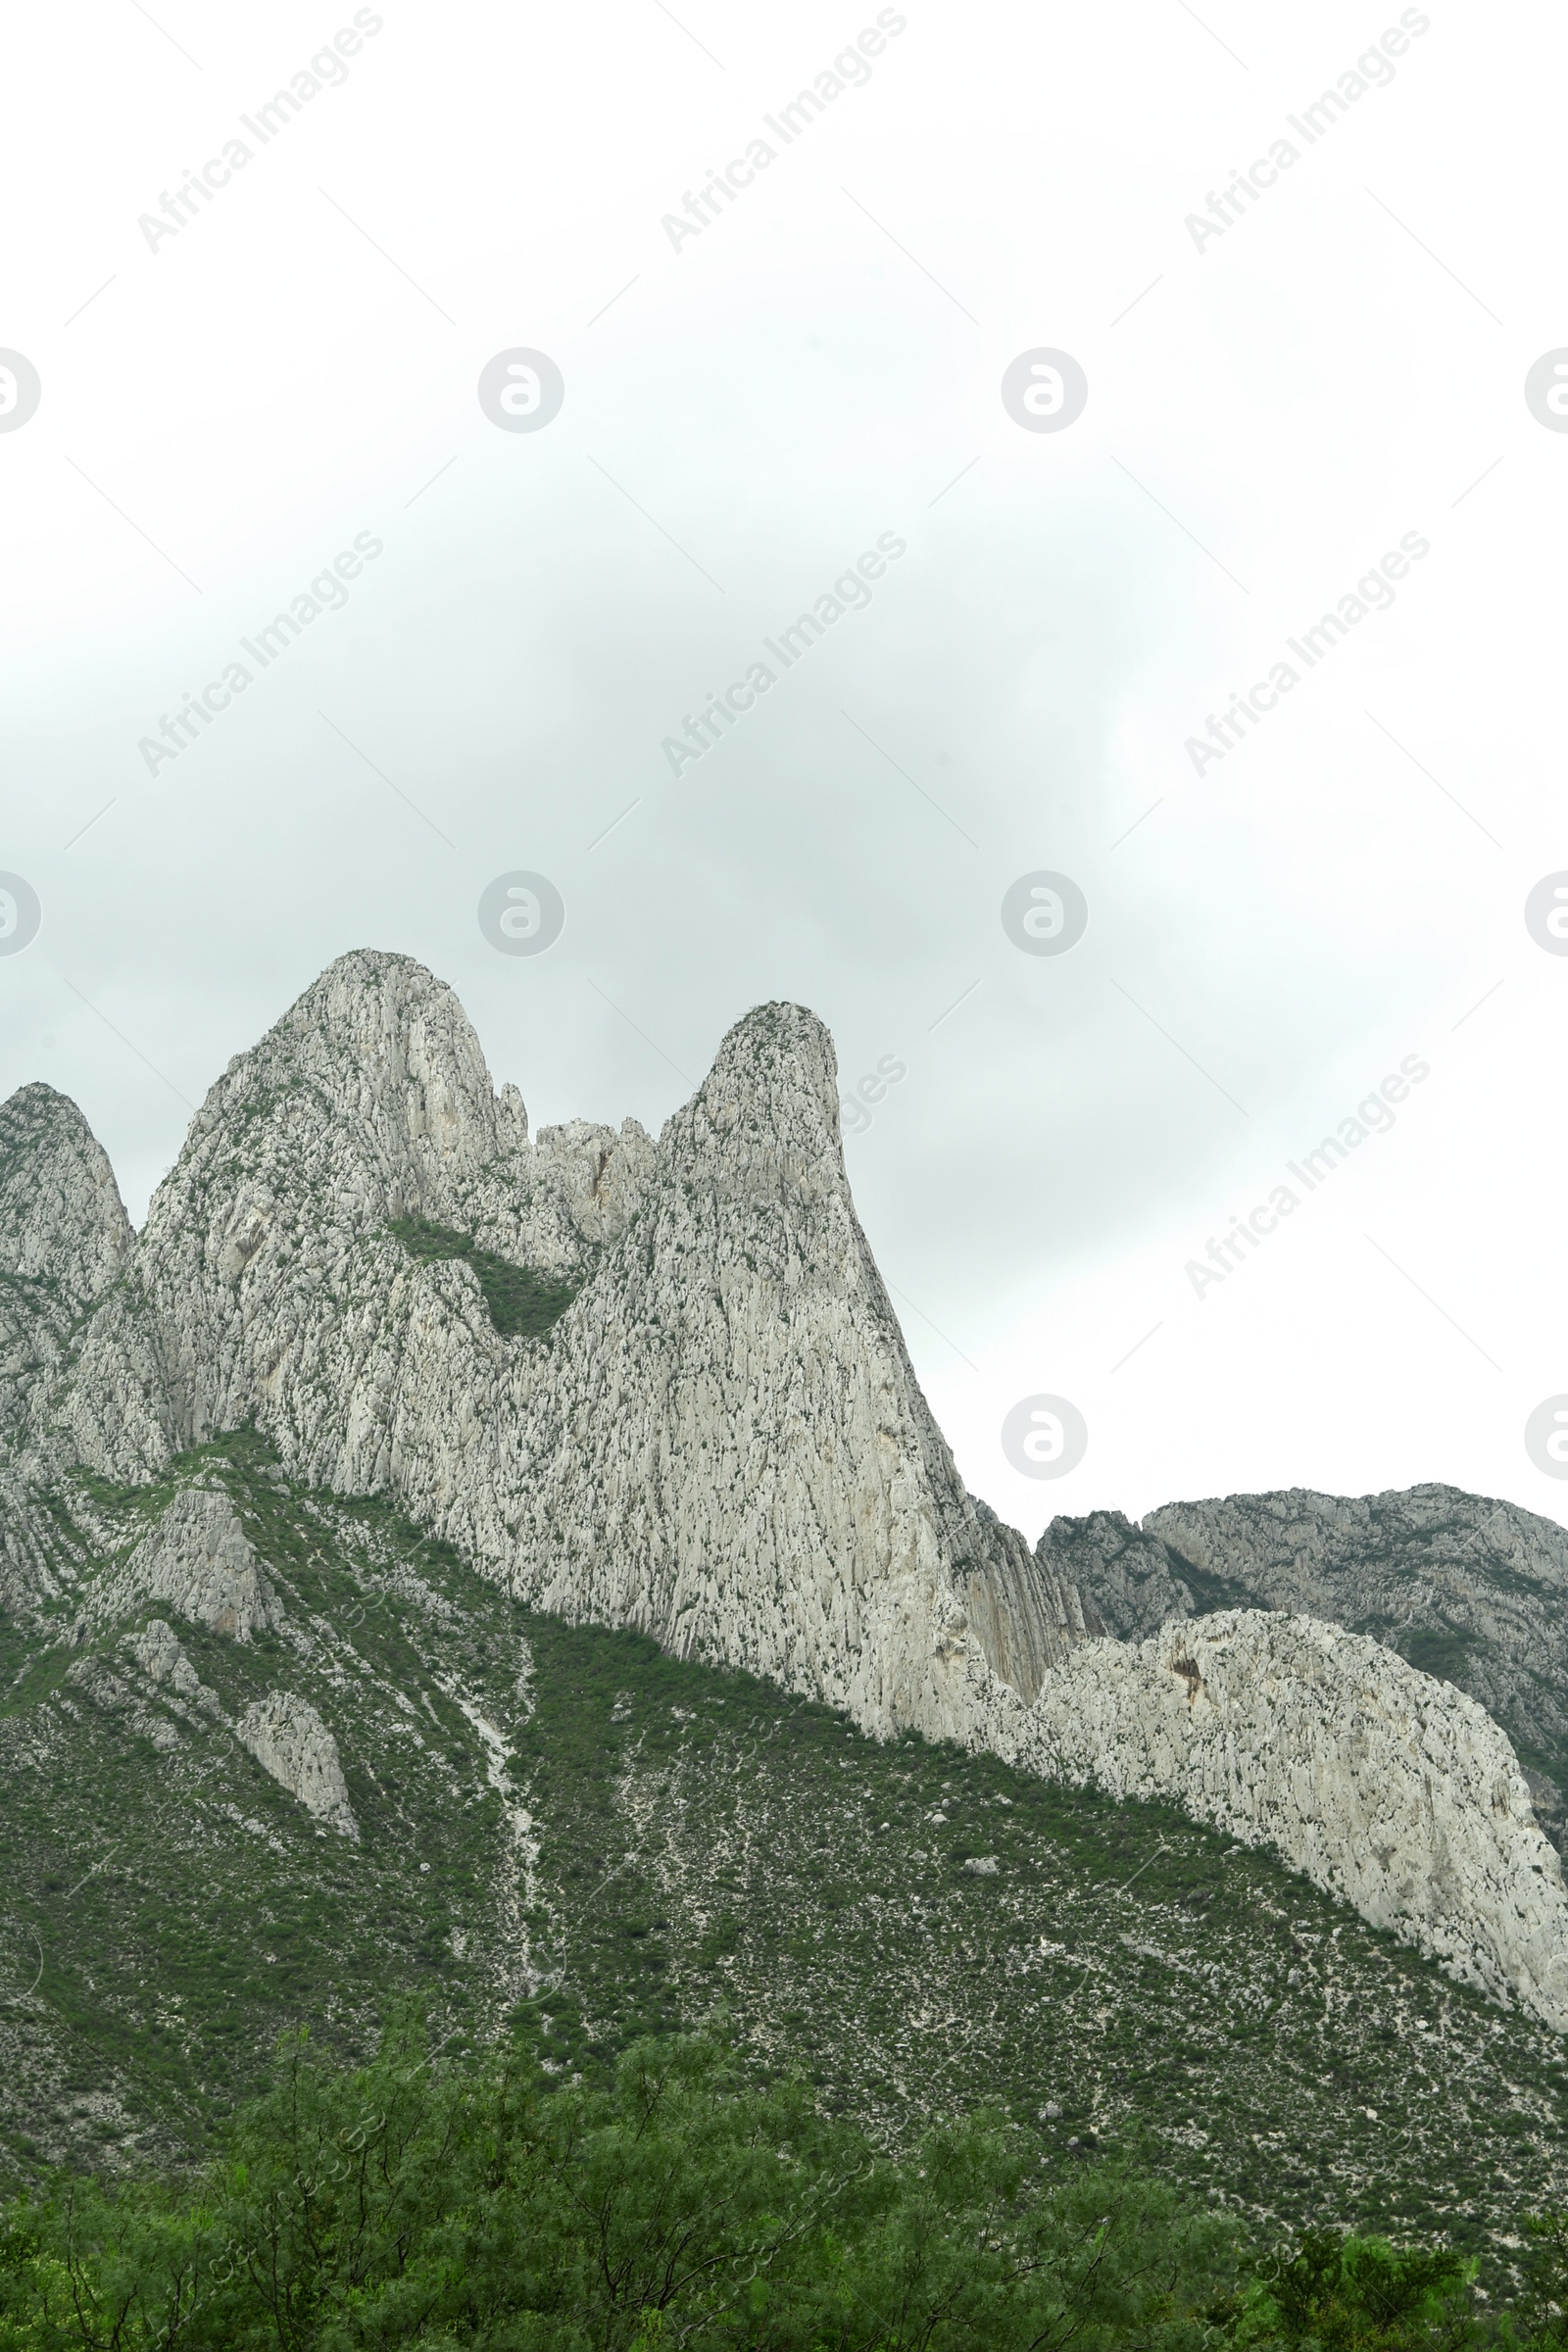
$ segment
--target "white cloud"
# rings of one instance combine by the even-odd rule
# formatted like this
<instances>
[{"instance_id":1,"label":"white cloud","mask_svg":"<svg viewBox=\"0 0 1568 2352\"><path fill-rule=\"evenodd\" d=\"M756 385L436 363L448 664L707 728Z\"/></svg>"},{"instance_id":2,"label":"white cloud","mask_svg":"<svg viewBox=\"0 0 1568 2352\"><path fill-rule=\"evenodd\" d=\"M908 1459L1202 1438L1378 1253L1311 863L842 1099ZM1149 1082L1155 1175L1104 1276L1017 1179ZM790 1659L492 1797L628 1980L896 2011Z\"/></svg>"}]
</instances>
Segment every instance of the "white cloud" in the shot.
<instances>
[{"instance_id":1,"label":"white cloud","mask_svg":"<svg viewBox=\"0 0 1568 2352\"><path fill-rule=\"evenodd\" d=\"M1562 962L1530 945L1520 907L1538 874L1566 863L1556 763L1563 441L1527 414L1524 371L1564 337L1553 233L1562 25L1541 6L1485 24L1435 11L1397 69L1201 254L1183 223L1397 17L1338 8L1309 25L1149 5L1062 22L1016 6L908 17L874 68L678 253L660 225L878 13L813 4L782 22L720 6L525 18L494 6L385 8L342 86L323 91L156 254L135 223L347 23L346 7L243 24L165 5L158 23L106 4L26 26L7 171L34 224L0 334L39 366L43 406L0 450L8 505L5 866L27 874L45 904L40 938L0 967L0 1091L41 1075L80 1098L138 1204L177 1148L190 1102L335 953L364 943L407 949L452 979L536 1115L663 1116L748 1004L782 993L824 1012L852 1079L893 1054L909 1071L849 1152L862 1210L965 1474L1013 1517L1278 1483L1357 1489L1442 1476L1557 1512L1519 1437L1529 1406L1568 1383L1558 1204ZM1423 1097L1225 1288L1196 1301L1181 1266L1405 1053L1433 1061ZM909 552L705 760L671 780L661 739L885 530ZM1431 555L1201 782L1182 747L1409 530ZM155 780L136 745L364 531L386 553ZM1075 1396L1091 1422L1090 1453L1060 1489L1014 1479L996 1442L1005 1406L1037 1388ZM1091 900L1089 935L1063 959L1020 957L997 920L1006 884L1041 864L1072 872ZM484 883L518 865L550 873L568 905L562 942L539 960L495 956L473 919ZM551 352L567 382L562 415L540 434L497 433L474 398L483 362L514 343ZM1082 360L1090 405L1061 435L1019 432L998 398L1006 362L1041 343ZM1477 107L1507 51L1506 105Z\"/></svg>"}]
</instances>

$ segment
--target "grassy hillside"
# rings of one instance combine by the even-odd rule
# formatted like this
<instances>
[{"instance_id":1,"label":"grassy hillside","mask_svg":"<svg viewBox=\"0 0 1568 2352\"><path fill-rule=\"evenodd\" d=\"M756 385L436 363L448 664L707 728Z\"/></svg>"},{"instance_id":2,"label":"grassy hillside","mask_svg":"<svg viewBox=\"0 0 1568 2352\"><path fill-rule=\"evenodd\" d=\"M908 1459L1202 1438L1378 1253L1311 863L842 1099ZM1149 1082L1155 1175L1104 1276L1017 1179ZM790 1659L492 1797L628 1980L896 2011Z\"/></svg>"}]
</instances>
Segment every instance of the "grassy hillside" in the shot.
<instances>
[{"instance_id":1,"label":"grassy hillside","mask_svg":"<svg viewBox=\"0 0 1568 2352\"><path fill-rule=\"evenodd\" d=\"M366 2052L389 2001L408 1990L427 1997L436 2037L478 2042L523 2008L556 2067L588 2073L639 2032L726 2018L745 2052L808 2065L824 2103L904 2147L930 2117L994 2099L1062 2152L1132 2147L1200 2195L1284 2225L1324 2218L1494 2247L1522 2209L1568 2195L1562 2043L1543 2029L1486 2004L1287 1872L1166 1810L1059 1789L946 1746L866 1741L831 1712L741 1676L667 1659L649 1642L528 1615L378 1504L294 1491L253 1434L190 1456L153 1491L82 1487L59 1504L104 1567L123 1558L182 1481L225 1484L279 1592L288 1631L243 1643L178 1622L179 1639L230 1723L269 1687L308 1696L335 1734L361 1840L320 1829L208 1711L172 1701L128 1662L122 1622L73 1641L80 1591L35 1627L1 1626L0 2184L62 2155L115 2166L202 2148L214 2117L262 2081L275 2035L300 2020L344 2058Z\"/></svg>"}]
</instances>

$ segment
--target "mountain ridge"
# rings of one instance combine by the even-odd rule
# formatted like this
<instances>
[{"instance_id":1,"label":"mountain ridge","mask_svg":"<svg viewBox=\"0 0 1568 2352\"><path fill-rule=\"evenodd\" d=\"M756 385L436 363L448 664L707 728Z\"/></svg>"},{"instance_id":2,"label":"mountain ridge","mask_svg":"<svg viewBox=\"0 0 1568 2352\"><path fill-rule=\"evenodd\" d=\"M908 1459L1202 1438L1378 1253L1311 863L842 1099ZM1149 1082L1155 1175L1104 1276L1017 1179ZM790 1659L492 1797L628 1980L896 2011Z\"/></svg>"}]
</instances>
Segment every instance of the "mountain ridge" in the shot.
<instances>
[{"instance_id":1,"label":"mountain ridge","mask_svg":"<svg viewBox=\"0 0 1568 2352\"><path fill-rule=\"evenodd\" d=\"M517 1089L494 1089L475 1036L451 989L410 958L363 950L340 958L210 1091L139 1234L116 1255L105 1201L84 1185L91 1154L53 1098L9 1105L14 1125L31 1118L63 1170L39 1246L107 1279L53 1348L11 1380L21 1436L7 1469L37 1608L80 1577L84 1545L61 1494L79 1474L144 1487L184 1454L250 1425L276 1448L283 1476L347 1498L379 1494L528 1608L648 1634L674 1655L755 1674L889 1740L910 1732L995 1751L1043 1776L1178 1803L1247 1843L1266 1843L1317 1884L1494 1995L1568 2027L1568 1894L1507 1738L1484 1711L1365 1635L1249 1608L1171 1641L1107 1642L1057 1547L1029 1545L966 1492L920 1389L848 1189L831 1039L813 1013L784 1003L757 1007L727 1033L707 1078L659 1135L575 1122L532 1136ZM498 1329L479 1258L572 1294L539 1337ZM450 1257L410 1250L406 1232L430 1227L469 1246Z\"/></svg>"}]
</instances>

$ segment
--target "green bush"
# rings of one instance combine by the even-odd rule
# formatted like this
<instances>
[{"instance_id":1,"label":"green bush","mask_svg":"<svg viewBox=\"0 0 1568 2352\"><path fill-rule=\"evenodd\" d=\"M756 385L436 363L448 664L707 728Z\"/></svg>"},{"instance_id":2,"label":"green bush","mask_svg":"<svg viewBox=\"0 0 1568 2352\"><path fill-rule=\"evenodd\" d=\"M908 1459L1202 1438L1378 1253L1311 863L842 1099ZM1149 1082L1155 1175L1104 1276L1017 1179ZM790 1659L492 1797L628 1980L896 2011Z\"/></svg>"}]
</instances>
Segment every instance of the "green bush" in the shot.
<instances>
[{"instance_id":1,"label":"green bush","mask_svg":"<svg viewBox=\"0 0 1568 2352\"><path fill-rule=\"evenodd\" d=\"M392 1221L390 1230L413 1257L423 1262L458 1259L470 1265L476 1274L496 1330L505 1336L545 1337L577 1294L578 1283L553 1280L478 1247L470 1237L433 1221L416 1216Z\"/></svg>"},{"instance_id":2,"label":"green bush","mask_svg":"<svg viewBox=\"0 0 1568 2352\"><path fill-rule=\"evenodd\" d=\"M608 2082L557 2086L524 2050L444 2072L426 2058L419 2030L405 2021L369 2067L334 2075L299 2039L284 2048L272 2091L237 2117L222 2160L198 2180L106 2185L80 2177L10 2209L0 2240L0 2346L5 2351L334 2352L404 2344L502 2352L716 2352L719 2347L770 2352L954 2352L1140 2344L1159 2352L1200 2352L1205 2322L1233 2270L1233 2242L1221 2224L1186 2214L1160 2185L1104 2164L1047 2179L1030 2135L986 2119L935 2132L904 2165L879 2154L854 2126L821 2118L802 2082L747 2083L718 2045L684 2037L635 2045Z\"/></svg>"},{"instance_id":3,"label":"green bush","mask_svg":"<svg viewBox=\"0 0 1568 2352\"><path fill-rule=\"evenodd\" d=\"M758 2083L723 2043L689 2035L640 2040L591 2080L572 2072L573 2023L530 2004L510 2046L442 2065L415 2012L396 2019L370 2065L334 2070L302 2034L281 2045L270 2090L232 2119L220 2157L202 2174L106 2181L63 2174L0 2213L0 2352L370 2352L416 2344L431 2352L1545 2352L1568 2337L1568 2216L1528 2222L1526 2291L1514 2318L1485 2319L1472 2292L1474 2258L1320 2230L1260 2254L1222 2217L1193 2212L1167 2185L1116 2158L1048 2166L1033 2133L991 2115L936 2129L903 2161L878 2150L857 2125L824 2116L799 2078Z\"/></svg>"},{"instance_id":4,"label":"green bush","mask_svg":"<svg viewBox=\"0 0 1568 2352\"><path fill-rule=\"evenodd\" d=\"M1239 2344L1267 2343L1289 2347L1321 2346L1325 2352L1409 2352L1472 2342L1478 2331L1469 2289L1477 2263L1450 2250L1403 2250L1379 2237L1355 2237L1323 2229L1304 2233L1297 2247L1260 2258L1232 2332Z\"/></svg>"}]
</instances>

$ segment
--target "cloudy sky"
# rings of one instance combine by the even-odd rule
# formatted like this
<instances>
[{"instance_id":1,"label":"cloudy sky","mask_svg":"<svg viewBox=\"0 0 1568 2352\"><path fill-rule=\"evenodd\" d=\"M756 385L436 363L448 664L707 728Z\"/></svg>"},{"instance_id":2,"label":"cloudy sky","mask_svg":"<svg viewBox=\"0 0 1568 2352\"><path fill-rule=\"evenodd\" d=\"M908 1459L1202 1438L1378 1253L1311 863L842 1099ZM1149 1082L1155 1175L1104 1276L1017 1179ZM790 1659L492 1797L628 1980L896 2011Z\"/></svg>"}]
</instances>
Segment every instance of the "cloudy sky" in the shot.
<instances>
[{"instance_id":1,"label":"cloudy sky","mask_svg":"<svg viewBox=\"0 0 1568 2352\"><path fill-rule=\"evenodd\" d=\"M1251 0L1133 0L1118 9L613 0L593 11L294 0L245 15L193 0L92 0L16 24L0 161L13 234L0 335L0 371L4 745L0 867L37 896L37 935L0 958L0 1091L42 1077L81 1102L139 1217L207 1085L339 953L365 944L412 953L451 980L534 1118L667 1116L751 1004L785 995L819 1009L838 1040L854 1186L922 1376L970 1484L1032 1534L1054 1513L1296 1483L1351 1492L1439 1478L1568 1517L1568 1492L1525 1448L1526 1416L1568 1386L1568 1261L1561 1247L1567 960L1531 935L1526 897L1568 862L1561 745L1564 468L1548 355L1566 346L1559 111L1567 39L1559 11L1330 4L1290 21ZM551 879L566 924L544 955L498 954L475 913L487 884L519 869ZM1035 1394L1071 1399L1090 1439L1070 1475L1026 1479L1002 1451L1003 1417ZM1006 892L1038 872L1068 875L1089 907L1085 933L1062 955L1025 953L1003 923ZM480 405L481 371L514 351L544 353L564 385L559 415L517 431ZM759 661L775 680L699 760L664 747ZM763 646L823 597L847 607L788 670ZM1081 413L1057 424L1037 352L1066 354L1088 385ZM1348 1120L1365 1131L1311 1188L1288 1169ZM315 605L264 665L244 641ZM832 587L882 542L866 592Z\"/></svg>"}]
</instances>

